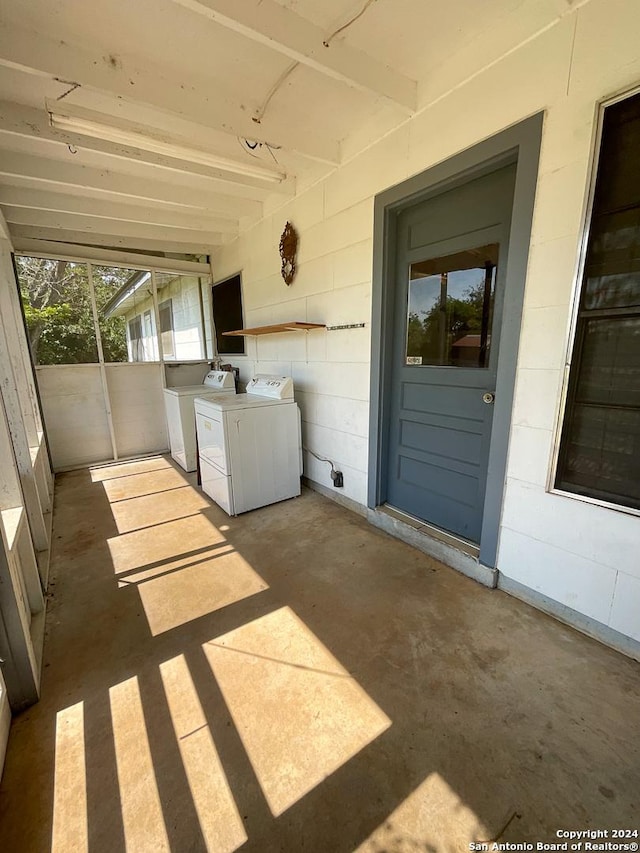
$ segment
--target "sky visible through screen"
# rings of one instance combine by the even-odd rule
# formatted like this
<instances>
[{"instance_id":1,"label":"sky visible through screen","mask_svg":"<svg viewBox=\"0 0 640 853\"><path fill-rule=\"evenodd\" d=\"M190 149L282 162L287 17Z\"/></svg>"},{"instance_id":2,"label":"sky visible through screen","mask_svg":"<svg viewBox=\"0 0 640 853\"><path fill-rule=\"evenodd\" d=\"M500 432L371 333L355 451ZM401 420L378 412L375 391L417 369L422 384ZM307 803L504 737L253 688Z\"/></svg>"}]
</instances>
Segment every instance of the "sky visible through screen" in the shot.
<instances>
[{"instance_id":1,"label":"sky visible through screen","mask_svg":"<svg viewBox=\"0 0 640 853\"><path fill-rule=\"evenodd\" d=\"M409 314L417 314L421 320L426 316L433 307L438 304L440 297L440 275L433 275L422 278L410 280ZM485 269L476 269L460 270L448 273L447 294L449 298L464 300L471 289L484 284Z\"/></svg>"}]
</instances>

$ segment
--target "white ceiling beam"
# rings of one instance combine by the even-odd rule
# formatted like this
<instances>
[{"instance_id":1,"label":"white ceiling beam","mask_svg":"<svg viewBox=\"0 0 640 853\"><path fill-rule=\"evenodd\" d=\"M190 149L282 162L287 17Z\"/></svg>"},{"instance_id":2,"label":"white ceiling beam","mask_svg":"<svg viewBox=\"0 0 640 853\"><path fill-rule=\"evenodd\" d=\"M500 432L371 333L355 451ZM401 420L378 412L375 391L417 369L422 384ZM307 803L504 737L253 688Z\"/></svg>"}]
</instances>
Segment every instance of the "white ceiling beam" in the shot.
<instances>
[{"instance_id":1,"label":"white ceiling beam","mask_svg":"<svg viewBox=\"0 0 640 853\"><path fill-rule=\"evenodd\" d=\"M43 211L70 213L93 217L97 219L111 219L124 222L153 224L191 230L207 230L237 235L239 228L238 218L226 217L197 216L184 211L179 212L150 208L144 205L116 203L66 195L40 190L30 190L0 185L0 204L2 208L20 208Z\"/></svg>"},{"instance_id":2,"label":"white ceiling beam","mask_svg":"<svg viewBox=\"0 0 640 853\"><path fill-rule=\"evenodd\" d=\"M131 103L141 103L231 135L269 143L326 163L338 163L339 146L337 140L308 133L300 123L291 121L283 128L264 120L259 129L251 117L259 105L225 97L219 81L173 74L170 69L120 53L106 56L67 41L50 39L42 33L0 24L0 65L44 77L76 83L86 90L100 92Z\"/></svg>"},{"instance_id":3,"label":"white ceiling beam","mask_svg":"<svg viewBox=\"0 0 640 853\"><path fill-rule=\"evenodd\" d=\"M225 242L221 235L212 234L206 242L177 242L172 239L149 239L141 237L126 236L62 229L55 227L45 227L26 225L10 224L10 233L15 247L22 245L22 239L31 239L53 241L60 243L65 243L121 249L128 251L151 251L159 254L163 253L182 254L211 254L214 249ZM221 238L216 240L217 235Z\"/></svg>"},{"instance_id":4,"label":"white ceiling beam","mask_svg":"<svg viewBox=\"0 0 640 853\"><path fill-rule=\"evenodd\" d=\"M71 230L84 233L87 238L95 233L117 237L139 237L144 239L161 240L166 239L172 242L185 242L193 244L205 245L222 242L229 238L228 232L223 232L205 229L194 229L190 230L171 226L133 222L124 222L117 219L100 218L72 213L38 210L4 206L3 212L11 231L13 225L21 225Z\"/></svg>"},{"instance_id":5,"label":"white ceiling beam","mask_svg":"<svg viewBox=\"0 0 640 853\"><path fill-rule=\"evenodd\" d=\"M51 181L44 181L34 178L3 174L0 166L0 188L6 192L13 191L7 198L17 200L5 202L21 206L34 206L29 203L23 204L18 193L25 192L50 195L59 199L53 209L68 209L62 201L72 199L78 203L91 203L94 211L102 211L101 205L107 204L119 206L125 211L134 208L136 212L142 209L149 211L150 218L161 216L163 212L189 217L216 218L238 221L242 217L249 216L259 217L262 206L257 201L254 208L248 207L245 213L241 206L236 207L232 202L244 200L227 199L227 204L214 196L208 205L191 205L151 198L141 198L128 194L111 192L84 186L77 186ZM0 149L0 164L3 155ZM74 212L85 212L78 210Z\"/></svg>"},{"instance_id":6,"label":"white ceiling beam","mask_svg":"<svg viewBox=\"0 0 640 853\"><path fill-rule=\"evenodd\" d=\"M262 215L263 205L261 200L235 195L240 192L251 192L250 188L213 182L213 188L223 186L234 195L220 194L216 191L181 185L177 181L172 183L120 173L111 169L100 169L70 160L58 160L7 150L0 150L0 177L5 183L14 181L19 185L31 181L37 186L60 191L71 189L80 192L109 194L116 198L130 199L150 203L165 203L203 209L217 215L226 211L245 216Z\"/></svg>"},{"instance_id":7,"label":"white ceiling beam","mask_svg":"<svg viewBox=\"0 0 640 853\"><path fill-rule=\"evenodd\" d=\"M14 238L16 252L33 257L40 257L74 261L90 261L129 267L144 268L151 266L162 271L184 272L195 274L209 278L211 274L210 264L164 257L159 255L138 254L134 252L114 251L104 248L23 237Z\"/></svg>"},{"instance_id":8,"label":"white ceiling beam","mask_svg":"<svg viewBox=\"0 0 640 853\"><path fill-rule=\"evenodd\" d=\"M326 44L328 33L311 22L273 0L181 0L174 0L174 2L258 43L274 50L323 74L345 83L354 88L380 96L410 112L415 111L417 103L417 83L362 52L351 47L339 39Z\"/></svg>"},{"instance_id":9,"label":"white ceiling beam","mask_svg":"<svg viewBox=\"0 0 640 853\"><path fill-rule=\"evenodd\" d=\"M292 189L292 179L286 178L277 183L252 176L243 175L144 150L143 149L56 129L50 126L47 111L0 100L0 134L8 134L31 138L35 138L100 153L110 157L146 164L171 173L184 173L217 179L228 185L235 183L276 193L283 192L289 194Z\"/></svg>"},{"instance_id":10,"label":"white ceiling beam","mask_svg":"<svg viewBox=\"0 0 640 853\"><path fill-rule=\"evenodd\" d=\"M0 213L0 238L7 239L11 244L11 237L7 222L1 210Z\"/></svg>"}]
</instances>

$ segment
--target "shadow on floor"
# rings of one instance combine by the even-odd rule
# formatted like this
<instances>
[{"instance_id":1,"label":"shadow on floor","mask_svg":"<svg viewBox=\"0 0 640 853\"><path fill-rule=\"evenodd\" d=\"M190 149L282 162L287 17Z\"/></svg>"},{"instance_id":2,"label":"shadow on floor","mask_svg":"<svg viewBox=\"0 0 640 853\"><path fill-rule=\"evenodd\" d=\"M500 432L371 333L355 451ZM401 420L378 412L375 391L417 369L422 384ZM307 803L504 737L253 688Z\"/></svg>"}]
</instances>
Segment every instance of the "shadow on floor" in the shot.
<instances>
[{"instance_id":1,"label":"shadow on floor","mask_svg":"<svg viewBox=\"0 0 640 853\"><path fill-rule=\"evenodd\" d=\"M0 849L10 851L217 851L310 851L396 853L468 850L470 841L555 841L557 829L634 827L640 788L640 689L638 665L498 591L490 591L371 527L362 519L314 493L231 519L192 486L193 478L160 457L58 476L42 700L14 721L0 794Z\"/></svg>"}]
</instances>

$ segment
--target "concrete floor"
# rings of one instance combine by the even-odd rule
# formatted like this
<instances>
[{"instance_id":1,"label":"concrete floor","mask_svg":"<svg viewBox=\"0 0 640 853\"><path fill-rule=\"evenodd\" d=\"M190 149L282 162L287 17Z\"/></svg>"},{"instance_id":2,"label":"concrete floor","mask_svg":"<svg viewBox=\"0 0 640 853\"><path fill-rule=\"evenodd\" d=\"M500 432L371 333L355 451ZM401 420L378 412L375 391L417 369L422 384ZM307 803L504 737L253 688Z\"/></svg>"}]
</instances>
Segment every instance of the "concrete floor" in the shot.
<instances>
[{"instance_id":1,"label":"concrete floor","mask_svg":"<svg viewBox=\"0 0 640 853\"><path fill-rule=\"evenodd\" d=\"M490 591L369 526L365 521L314 493L232 519L201 496L187 476L160 458L64 474L57 478L50 597L41 702L14 720L0 796L0 850L14 853L148 851L318 851L322 853L403 853L469 850L470 841L557 841L557 829L634 828L640 814L640 666L498 591Z\"/></svg>"}]
</instances>

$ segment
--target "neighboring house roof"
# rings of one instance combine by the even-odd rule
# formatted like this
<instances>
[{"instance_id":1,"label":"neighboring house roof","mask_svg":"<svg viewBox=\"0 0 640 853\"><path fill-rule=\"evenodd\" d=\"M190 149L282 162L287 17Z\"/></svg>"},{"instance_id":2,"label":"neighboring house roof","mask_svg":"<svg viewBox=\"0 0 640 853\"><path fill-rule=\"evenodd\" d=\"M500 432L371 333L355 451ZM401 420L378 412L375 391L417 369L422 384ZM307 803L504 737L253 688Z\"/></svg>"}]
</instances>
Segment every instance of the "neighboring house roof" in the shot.
<instances>
[{"instance_id":1,"label":"neighboring house roof","mask_svg":"<svg viewBox=\"0 0 640 853\"><path fill-rule=\"evenodd\" d=\"M481 335L477 334L468 334L452 344L453 347L481 347Z\"/></svg>"},{"instance_id":2,"label":"neighboring house roof","mask_svg":"<svg viewBox=\"0 0 640 853\"><path fill-rule=\"evenodd\" d=\"M102 312L105 318L118 316L122 316L133 308L136 302L135 295L139 288L150 279L150 271L135 271L133 274L105 305Z\"/></svg>"}]
</instances>

